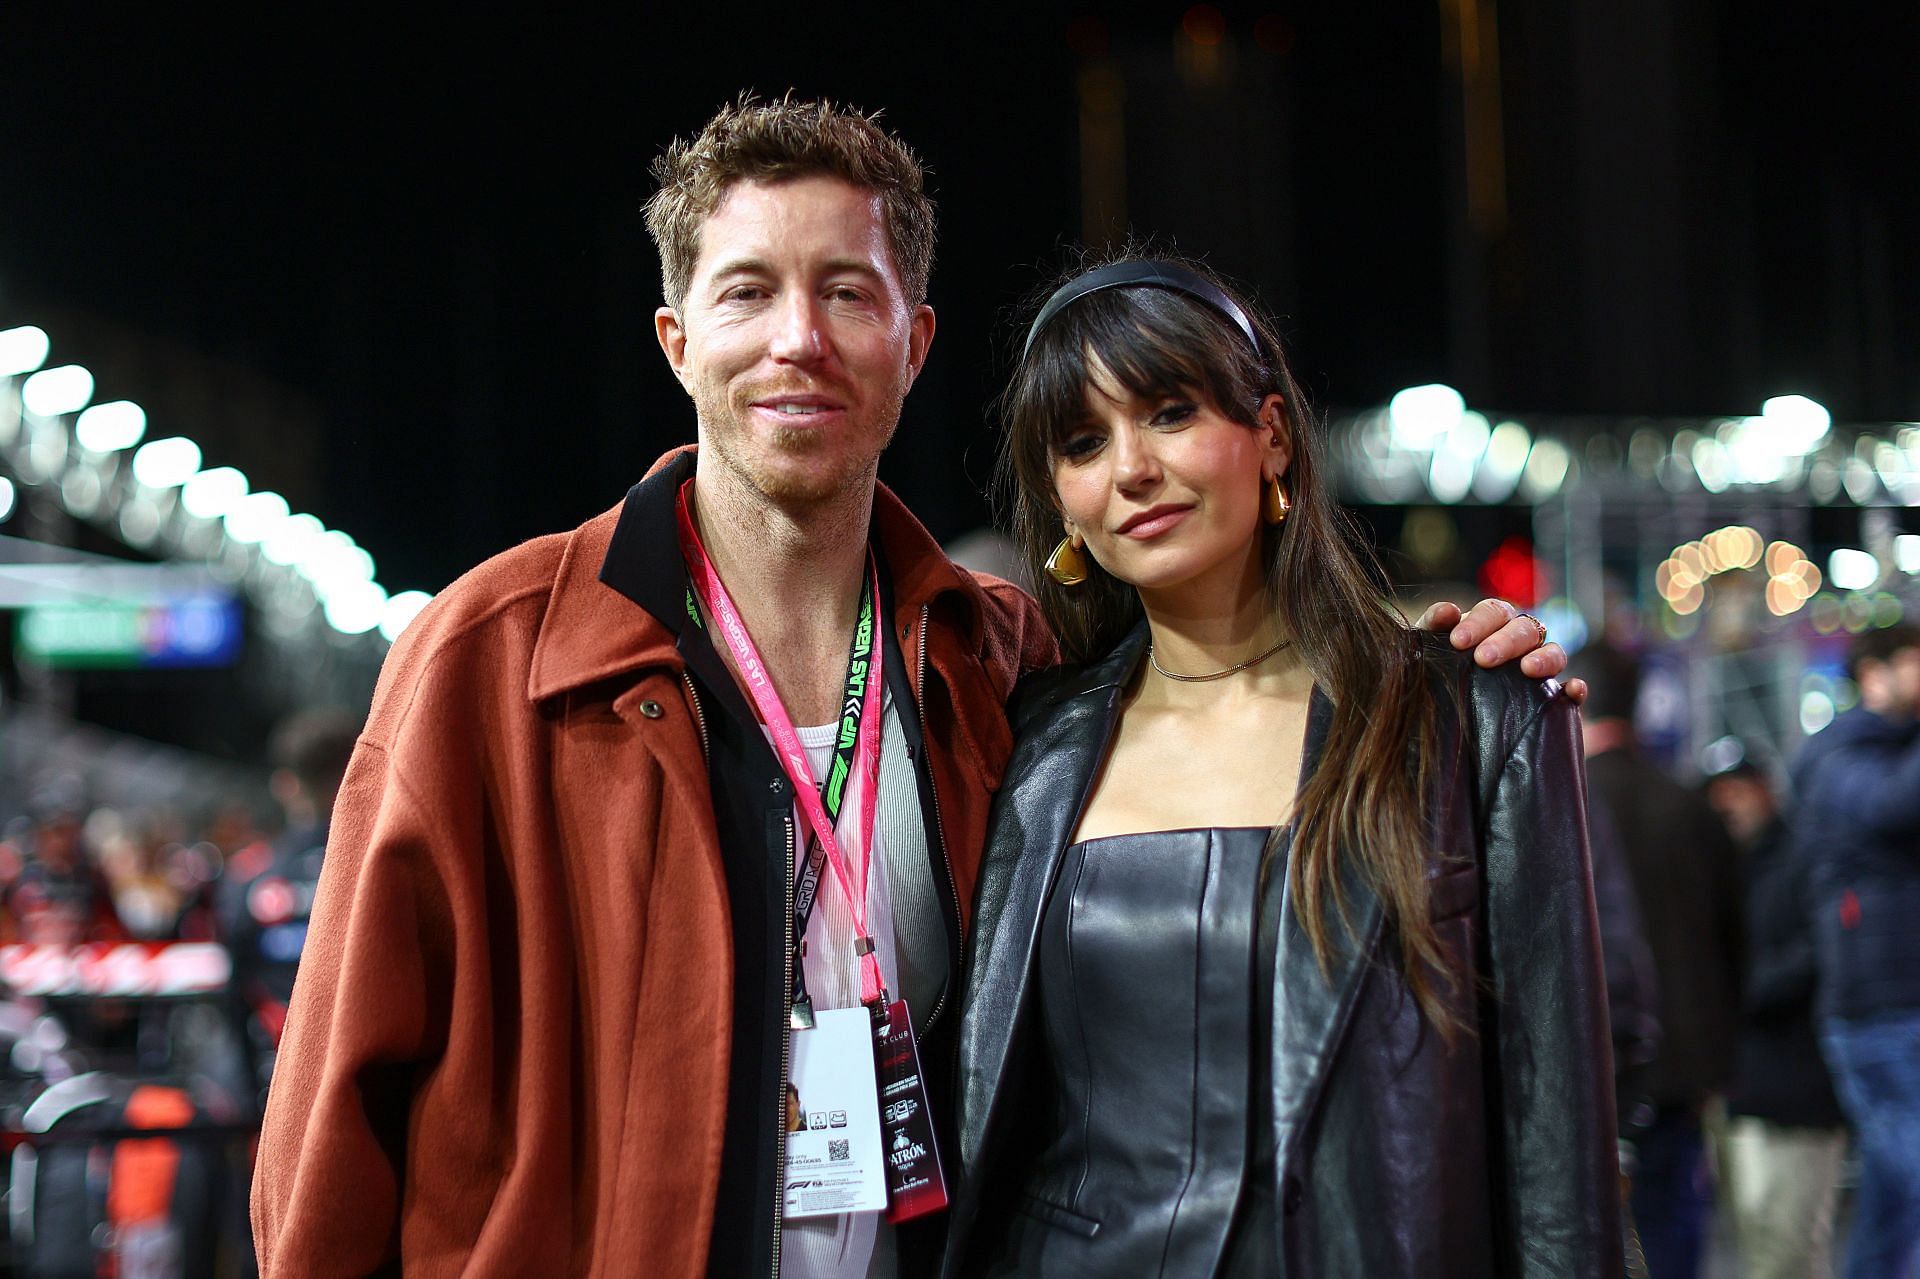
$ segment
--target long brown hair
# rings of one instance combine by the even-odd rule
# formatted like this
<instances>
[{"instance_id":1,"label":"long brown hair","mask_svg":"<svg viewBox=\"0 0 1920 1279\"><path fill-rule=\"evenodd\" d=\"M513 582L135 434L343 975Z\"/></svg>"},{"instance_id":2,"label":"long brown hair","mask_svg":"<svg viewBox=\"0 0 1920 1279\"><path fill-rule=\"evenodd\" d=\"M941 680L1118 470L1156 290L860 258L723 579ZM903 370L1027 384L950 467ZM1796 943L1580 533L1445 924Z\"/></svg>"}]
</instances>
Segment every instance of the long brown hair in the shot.
<instances>
[{"instance_id":1,"label":"long brown hair","mask_svg":"<svg viewBox=\"0 0 1920 1279\"><path fill-rule=\"evenodd\" d=\"M1157 287L1114 288L1084 296L1053 317L1021 360L998 404L1004 428L997 473L1001 500L1020 551L1035 571L1038 599L1069 661L1091 661L1113 648L1144 616L1136 591L1092 562L1089 580L1067 589L1038 570L1063 532L1053 481L1053 459L1080 419L1094 358L1139 398L1200 394L1234 421L1257 430L1257 410L1270 394L1283 397L1291 434L1292 458L1284 479L1293 508L1282 526L1265 529L1262 551L1270 599L1304 663L1334 707L1320 763L1302 790L1287 871L1301 922L1323 969L1330 957L1330 918L1352 926L1338 868L1344 850L1382 901L1398 936L1405 977L1424 1014L1445 1032L1455 1028L1429 978L1443 960L1429 916L1428 848L1424 801L1436 751L1437 717L1418 640L1386 600L1379 565L1361 546L1350 516L1331 496L1320 468L1320 430L1289 368L1273 326L1247 299L1197 262L1154 254L1214 281L1252 318L1262 346L1257 353L1225 315L1184 293Z\"/></svg>"}]
</instances>

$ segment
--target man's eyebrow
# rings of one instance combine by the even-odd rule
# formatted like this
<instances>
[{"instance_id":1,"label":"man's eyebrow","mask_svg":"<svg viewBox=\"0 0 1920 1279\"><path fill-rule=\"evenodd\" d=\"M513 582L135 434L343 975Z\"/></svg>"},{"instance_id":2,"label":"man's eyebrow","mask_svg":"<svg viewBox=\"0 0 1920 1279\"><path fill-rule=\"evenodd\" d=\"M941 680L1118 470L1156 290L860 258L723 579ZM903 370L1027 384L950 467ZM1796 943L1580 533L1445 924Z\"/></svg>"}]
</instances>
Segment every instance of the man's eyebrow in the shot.
<instances>
[{"instance_id":1,"label":"man's eyebrow","mask_svg":"<svg viewBox=\"0 0 1920 1279\"><path fill-rule=\"evenodd\" d=\"M857 258L834 258L825 263L825 268L828 274L855 273L862 274L878 279L884 274L869 260Z\"/></svg>"},{"instance_id":2,"label":"man's eyebrow","mask_svg":"<svg viewBox=\"0 0 1920 1279\"><path fill-rule=\"evenodd\" d=\"M764 259L749 257L725 262L714 270L712 278L717 279L738 274L769 274L771 268Z\"/></svg>"},{"instance_id":3,"label":"man's eyebrow","mask_svg":"<svg viewBox=\"0 0 1920 1279\"><path fill-rule=\"evenodd\" d=\"M776 273L768 260L757 257L744 257L725 262L714 269L711 278L716 281L738 275L771 275ZM855 257L836 257L821 264L822 273L832 275L854 273L877 279L884 274L872 261Z\"/></svg>"}]
</instances>

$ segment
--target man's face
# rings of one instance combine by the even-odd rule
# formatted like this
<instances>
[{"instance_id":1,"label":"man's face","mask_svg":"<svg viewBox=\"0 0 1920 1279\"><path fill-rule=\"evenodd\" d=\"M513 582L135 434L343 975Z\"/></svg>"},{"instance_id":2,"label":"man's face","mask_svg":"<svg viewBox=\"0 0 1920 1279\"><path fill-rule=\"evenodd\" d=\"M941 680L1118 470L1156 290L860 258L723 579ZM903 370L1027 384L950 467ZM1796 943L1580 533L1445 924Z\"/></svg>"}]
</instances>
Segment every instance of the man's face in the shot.
<instances>
[{"instance_id":1,"label":"man's face","mask_svg":"<svg viewBox=\"0 0 1920 1279\"><path fill-rule=\"evenodd\" d=\"M935 326L932 308L908 303L893 259L879 196L831 176L815 175L770 182L735 183L703 226L699 254L683 305L656 311L656 330L663 352L696 405L703 464L710 458L746 489L786 509L802 510L872 481L880 454L897 426L904 397L925 360Z\"/></svg>"},{"instance_id":2,"label":"man's face","mask_svg":"<svg viewBox=\"0 0 1920 1279\"><path fill-rule=\"evenodd\" d=\"M1772 821L1776 811L1771 789L1763 779L1750 775L1730 775L1711 779L1706 786L1706 799L1720 816L1737 843L1743 847L1751 845L1763 833Z\"/></svg>"},{"instance_id":3,"label":"man's face","mask_svg":"<svg viewBox=\"0 0 1920 1279\"><path fill-rule=\"evenodd\" d=\"M1858 668L1858 682L1862 705L1876 713L1900 719L1911 718L1920 713L1920 647L1905 647L1895 650L1885 661L1863 661Z\"/></svg>"},{"instance_id":4,"label":"man's face","mask_svg":"<svg viewBox=\"0 0 1920 1279\"><path fill-rule=\"evenodd\" d=\"M1908 647L1897 650L1891 657L1889 663L1893 693L1896 704L1908 718L1920 713L1920 648Z\"/></svg>"}]
</instances>

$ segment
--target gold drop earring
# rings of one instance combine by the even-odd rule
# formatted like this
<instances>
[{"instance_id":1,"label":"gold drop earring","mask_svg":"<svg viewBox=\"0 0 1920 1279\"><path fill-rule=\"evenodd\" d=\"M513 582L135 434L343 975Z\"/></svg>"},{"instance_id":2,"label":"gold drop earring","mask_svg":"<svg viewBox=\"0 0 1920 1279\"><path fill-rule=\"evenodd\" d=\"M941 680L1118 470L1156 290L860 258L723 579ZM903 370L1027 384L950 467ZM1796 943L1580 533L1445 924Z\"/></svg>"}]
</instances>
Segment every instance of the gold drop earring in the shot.
<instances>
[{"instance_id":1,"label":"gold drop earring","mask_svg":"<svg viewBox=\"0 0 1920 1279\"><path fill-rule=\"evenodd\" d=\"M1068 587L1077 586L1087 580L1090 570L1081 536L1076 530L1063 537L1045 563L1045 572L1061 585Z\"/></svg>"},{"instance_id":2,"label":"gold drop earring","mask_svg":"<svg viewBox=\"0 0 1920 1279\"><path fill-rule=\"evenodd\" d=\"M1267 524L1277 526L1284 522L1290 512L1291 504L1277 474L1269 482L1263 493L1262 504L1262 513Z\"/></svg>"}]
</instances>

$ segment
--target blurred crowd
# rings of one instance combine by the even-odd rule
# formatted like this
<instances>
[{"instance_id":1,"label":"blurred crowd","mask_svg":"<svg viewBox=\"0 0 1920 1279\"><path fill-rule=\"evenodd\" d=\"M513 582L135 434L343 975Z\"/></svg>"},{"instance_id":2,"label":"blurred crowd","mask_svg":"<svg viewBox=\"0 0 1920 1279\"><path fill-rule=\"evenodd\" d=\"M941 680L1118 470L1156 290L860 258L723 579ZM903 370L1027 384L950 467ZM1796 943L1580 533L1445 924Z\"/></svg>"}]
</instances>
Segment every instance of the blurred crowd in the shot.
<instances>
[{"instance_id":1,"label":"blurred crowd","mask_svg":"<svg viewBox=\"0 0 1920 1279\"><path fill-rule=\"evenodd\" d=\"M1601 644L1578 653L1569 672L1587 678L1592 692L1583 712L1593 855L1613 1019L1623 1170L1632 1226L1629 1254L1638 1272L1662 1279L1702 1277L1715 1227L1737 1250L1739 1274L1767 1279L1844 1273L1850 1279L1906 1279L1920 1266L1920 928L1920 629L1899 626L1864 632L1853 643L1847 666L1859 703L1803 745L1785 786L1748 757L1727 758L1697 786L1684 785L1642 753L1633 729L1640 674L1628 655ZM1846 1217L1844 1261L1835 1235Z\"/></svg>"},{"instance_id":2,"label":"blurred crowd","mask_svg":"<svg viewBox=\"0 0 1920 1279\"><path fill-rule=\"evenodd\" d=\"M6 823L0 843L0 948L7 975L55 972L35 957L85 953L117 957L92 967L108 980L81 977L38 995L0 988L0 1124L16 1146L7 1170L9 1239L0 1275L248 1275L253 1265L245 1212L251 1146L305 938L334 798L359 728L358 718L336 711L312 711L291 717L272 735L269 789L278 812L268 818L246 794L187 806L94 804L86 781L64 771L34 780L24 812ZM176 989L147 978L163 969L142 959L171 942L225 957L211 981ZM129 1128L156 1135L128 1140Z\"/></svg>"},{"instance_id":3,"label":"blurred crowd","mask_svg":"<svg viewBox=\"0 0 1920 1279\"><path fill-rule=\"evenodd\" d=\"M1629 655L1599 643L1578 652L1572 668L1592 689L1583 714L1594 869L1612 1016L1624 1192L1631 1211L1630 1272L1666 1279L1706 1277L1711 1239L1731 1240L1742 1276L1910 1276L1920 1235L1920 926L1920 629L1899 625L1859 636L1848 664L1860 703L1806 743L1786 777L1737 756L1698 782L1682 782L1643 753L1634 731L1639 672ZM232 955L232 982L219 1022L190 1023L201 1038L224 1036L225 1049L187 1051L239 1095L231 1115L256 1116L294 979L324 852L328 815L359 726L353 716L317 711L293 717L273 736L271 791L281 818L269 822L241 797L188 812L90 805L84 784L66 776L44 779L0 839L0 943L217 942ZM100 1059L155 1077L178 1068L167 1051L116 1059L114 1038L136 1035L134 1019L68 1009Z\"/></svg>"}]
</instances>

